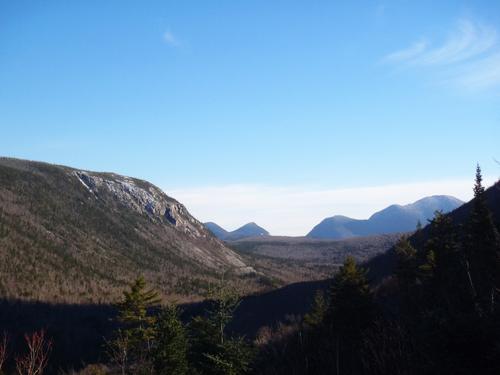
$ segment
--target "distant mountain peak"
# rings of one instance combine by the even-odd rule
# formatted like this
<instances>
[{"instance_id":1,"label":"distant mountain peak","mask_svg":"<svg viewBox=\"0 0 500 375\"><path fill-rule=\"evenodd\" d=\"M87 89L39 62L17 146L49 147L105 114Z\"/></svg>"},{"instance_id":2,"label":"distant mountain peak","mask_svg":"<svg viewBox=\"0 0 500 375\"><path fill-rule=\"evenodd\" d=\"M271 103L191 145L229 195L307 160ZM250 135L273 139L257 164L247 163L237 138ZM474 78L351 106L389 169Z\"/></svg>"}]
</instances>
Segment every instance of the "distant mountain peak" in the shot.
<instances>
[{"instance_id":1,"label":"distant mountain peak","mask_svg":"<svg viewBox=\"0 0 500 375\"><path fill-rule=\"evenodd\" d=\"M236 230L247 229L257 229L267 233L267 231L254 222L250 222L246 224L245 224Z\"/></svg>"},{"instance_id":2,"label":"distant mountain peak","mask_svg":"<svg viewBox=\"0 0 500 375\"><path fill-rule=\"evenodd\" d=\"M208 222L204 224L214 235L220 239L225 240L236 240L244 238L253 237L268 236L269 232L254 222L250 222L244 225L233 231L229 232L224 229L217 224L213 222Z\"/></svg>"},{"instance_id":3,"label":"distant mountain peak","mask_svg":"<svg viewBox=\"0 0 500 375\"><path fill-rule=\"evenodd\" d=\"M463 204L464 202L454 197L446 195L435 195L420 199L412 203L404 205L394 204L389 206L384 209L373 214L366 220L359 220L339 215L327 218L313 228L307 237L316 238L326 238L335 239L382 234L404 232L408 232L415 229L418 222L424 223L433 217L435 212L439 210L445 213L452 211Z\"/></svg>"},{"instance_id":4,"label":"distant mountain peak","mask_svg":"<svg viewBox=\"0 0 500 375\"><path fill-rule=\"evenodd\" d=\"M214 222L208 222L204 223L205 227L215 236L220 239L221 239L225 238L228 234L229 232Z\"/></svg>"}]
</instances>

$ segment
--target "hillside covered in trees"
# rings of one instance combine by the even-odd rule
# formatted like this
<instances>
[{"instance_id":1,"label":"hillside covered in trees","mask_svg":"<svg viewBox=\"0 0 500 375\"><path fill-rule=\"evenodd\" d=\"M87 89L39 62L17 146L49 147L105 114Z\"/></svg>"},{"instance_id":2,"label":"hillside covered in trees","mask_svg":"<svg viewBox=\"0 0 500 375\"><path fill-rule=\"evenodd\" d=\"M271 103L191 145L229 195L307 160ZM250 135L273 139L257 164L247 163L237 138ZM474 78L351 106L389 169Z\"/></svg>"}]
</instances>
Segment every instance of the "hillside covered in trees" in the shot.
<instances>
[{"instance_id":1,"label":"hillside covered in trees","mask_svg":"<svg viewBox=\"0 0 500 375\"><path fill-rule=\"evenodd\" d=\"M130 281L140 274L156 287L164 298L188 299L206 294L209 282L216 280L221 272L226 272L236 284L243 279L241 286L253 290L260 288L260 276L235 253L216 238L178 202L148 182L111 173L99 173L43 163L0 157L0 285L0 297L51 302L105 302L117 297Z\"/></svg>"}]
</instances>

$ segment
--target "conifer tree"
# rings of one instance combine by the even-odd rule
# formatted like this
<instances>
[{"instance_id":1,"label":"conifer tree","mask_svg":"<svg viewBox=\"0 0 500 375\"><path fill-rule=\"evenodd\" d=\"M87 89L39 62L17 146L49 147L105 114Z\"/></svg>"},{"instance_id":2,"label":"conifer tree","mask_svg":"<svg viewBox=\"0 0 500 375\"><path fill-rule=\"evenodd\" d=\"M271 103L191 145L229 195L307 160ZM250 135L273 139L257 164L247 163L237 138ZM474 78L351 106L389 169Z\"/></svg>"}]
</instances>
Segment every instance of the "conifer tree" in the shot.
<instances>
[{"instance_id":1,"label":"conifer tree","mask_svg":"<svg viewBox=\"0 0 500 375\"><path fill-rule=\"evenodd\" d=\"M422 230L423 226L420 220L420 218L417 222L416 226L416 230L417 232Z\"/></svg>"},{"instance_id":2,"label":"conifer tree","mask_svg":"<svg viewBox=\"0 0 500 375\"><path fill-rule=\"evenodd\" d=\"M117 305L118 309L118 322L121 324L122 342L124 338L128 345L131 360L137 362L139 366L143 365L149 360L149 356L155 331L154 326L156 320L155 316L151 314L151 308L159 304L160 300L158 294L153 290L147 290L145 279L141 276L134 281L129 290L124 292L122 301Z\"/></svg>"},{"instance_id":3,"label":"conifer tree","mask_svg":"<svg viewBox=\"0 0 500 375\"><path fill-rule=\"evenodd\" d=\"M343 265L335 276L330 291L330 304L327 315L333 325L334 331L348 333L357 331L371 321L373 310L373 301L372 296L366 276L366 270L358 266L353 257L347 257Z\"/></svg>"},{"instance_id":4,"label":"conifer tree","mask_svg":"<svg viewBox=\"0 0 500 375\"><path fill-rule=\"evenodd\" d=\"M368 283L366 277L366 271L357 265L353 257L348 257L339 271L335 276L330 291L330 304L325 319L325 323L330 330L335 341L336 373L339 374L342 367L352 372L355 365L355 354L363 331L370 325L374 318L374 306L373 297ZM341 362L341 357L345 359Z\"/></svg>"},{"instance_id":5,"label":"conifer tree","mask_svg":"<svg viewBox=\"0 0 500 375\"><path fill-rule=\"evenodd\" d=\"M216 287L211 289L209 293L211 300L211 305L206 312L206 316L199 316L193 319L189 326L191 346L190 355L193 366L196 373L206 375L238 375L248 373L252 355L251 349L244 339L240 337L233 337L228 334L226 328L233 318L233 315L240 302L239 297L235 291L223 285L223 279Z\"/></svg>"},{"instance_id":6,"label":"conifer tree","mask_svg":"<svg viewBox=\"0 0 500 375\"><path fill-rule=\"evenodd\" d=\"M315 294L313 302L311 309L304 317L304 322L311 327L317 327L321 325L324 321L325 316L328 308L328 304L324 294L323 290L318 290Z\"/></svg>"},{"instance_id":7,"label":"conifer tree","mask_svg":"<svg viewBox=\"0 0 500 375\"><path fill-rule=\"evenodd\" d=\"M417 250L412 246L407 237L402 236L395 247L395 251L397 258L397 263L395 273L397 279L403 306L408 312L414 311L413 307L415 300L414 292L417 279Z\"/></svg>"},{"instance_id":8,"label":"conifer tree","mask_svg":"<svg viewBox=\"0 0 500 375\"><path fill-rule=\"evenodd\" d=\"M482 184L482 176L480 168L478 164L476 171L473 206L471 211L467 229L466 248L466 252L470 268L471 277L474 283L477 303L482 314L487 313L493 313L498 302L496 296L500 282L500 237L497 229L493 221L491 212L488 207L486 201L485 190Z\"/></svg>"},{"instance_id":9,"label":"conifer tree","mask_svg":"<svg viewBox=\"0 0 500 375\"><path fill-rule=\"evenodd\" d=\"M433 219L430 224L430 236L425 245L425 250L427 254L427 260L421 269L423 271L423 276L429 289L427 294L430 298L428 302L433 308L437 304L444 308L449 312L457 312L466 297L463 293L467 288L466 268L463 259L463 255L457 239L457 232L449 215L444 215L441 211L437 211Z\"/></svg>"},{"instance_id":10,"label":"conifer tree","mask_svg":"<svg viewBox=\"0 0 500 375\"><path fill-rule=\"evenodd\" d=\"M187 357L188 343L186 331L179 317L179 312L175 304L162 309L156 321L154 339L154 347L152 351L153 362L156 373L160 375L168 375L173 374L180 375L184 375L188 373L188 366Z\"/></svg>"}]
</instances>

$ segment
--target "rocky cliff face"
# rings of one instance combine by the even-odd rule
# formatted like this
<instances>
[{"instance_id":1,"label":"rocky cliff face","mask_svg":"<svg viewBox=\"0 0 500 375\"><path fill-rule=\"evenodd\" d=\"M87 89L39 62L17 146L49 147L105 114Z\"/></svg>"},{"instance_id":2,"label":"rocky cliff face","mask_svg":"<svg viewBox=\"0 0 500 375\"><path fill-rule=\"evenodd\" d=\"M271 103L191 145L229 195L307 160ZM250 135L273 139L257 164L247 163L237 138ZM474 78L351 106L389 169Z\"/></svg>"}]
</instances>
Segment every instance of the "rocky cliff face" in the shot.
<instances>
[{"instance_id":1,"label":"rocky cliff face","mask_svg":"<svg viewBox=\"0 0 500 375\"><path fill-rule=\"evenodd\" d=\"M115 199L130 209L142 215L146 215L155 221L160 222L168 222L178 230L193 238L205 238L209 237L203 225L190 215L183 205L169 197L154 185L127 177L113 174L102 175L106 177L94 175L89 172L76 170L71 173L76 177L95 199L100 199L100 193L111 194Z\"/></svg>"},{"instance_id":2,"label":"rocky cliff face","mask_svg":"<svg viewBox=\"0 0 500 375\"><path fill-rule=\"evenodd\" d=\"M72 301L96 300L119 293L128 282L139 274L145 275L164 295L192 296L202 294L211 280L215 280L222 273L228 273L236 278L253 274L254 270L246 265L241 257L216 238L177 201L167 195L159 188L145 181L110 173L97 173L41 163L4 158L0 158L0 275L0 295L27 298Z\"/></svg>"}]
</instances>

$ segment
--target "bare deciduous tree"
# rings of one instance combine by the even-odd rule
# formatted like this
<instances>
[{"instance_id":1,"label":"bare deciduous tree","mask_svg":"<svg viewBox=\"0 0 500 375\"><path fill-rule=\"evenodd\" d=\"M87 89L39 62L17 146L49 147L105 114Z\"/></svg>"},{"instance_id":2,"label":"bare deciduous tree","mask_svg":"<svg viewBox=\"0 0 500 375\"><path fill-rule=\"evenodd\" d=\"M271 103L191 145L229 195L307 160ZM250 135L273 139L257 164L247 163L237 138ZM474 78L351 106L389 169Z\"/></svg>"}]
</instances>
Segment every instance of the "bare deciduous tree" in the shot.
<instances>
[{"instance_id":1,"label":"bare deciduous tree","mask_svg":"<svg viewBox=\"0 0 500 375\"><path fill-rule=\"evenodd\" d=\"M18 375L42 375L47 365L50 352L52 348L52 344L51 340L47 339L45 335L45 330L40 330L42 331L34 332L31 336L25 333L25 340L29 351L24 356L16 358L16 367Z\"/></svg>"},{"instance_id":2,"label":"bare deciduous tree","mask_svg":"<svg viewBox=\"0 0 500 375\"><path fill-rule=\"evenodd\" d=\"M8 336L6 332L4 332L1 340L0 341L0 375L2 372L3 366L7 358Z\"/></svg>"},{"instance_id":3,"label":"bare deciduous tree","mask_svg":"<svg viewBox=\"0 0 500 375\"><path fill-rule=\"evenodd\" d=\"M125 375L127 371L128 367L129 358L130 344L128 337L119 329L114 340L110 342L106 341L108 355L112 363L119 367L121 375Z\"/></svg>"}]
</instances>

